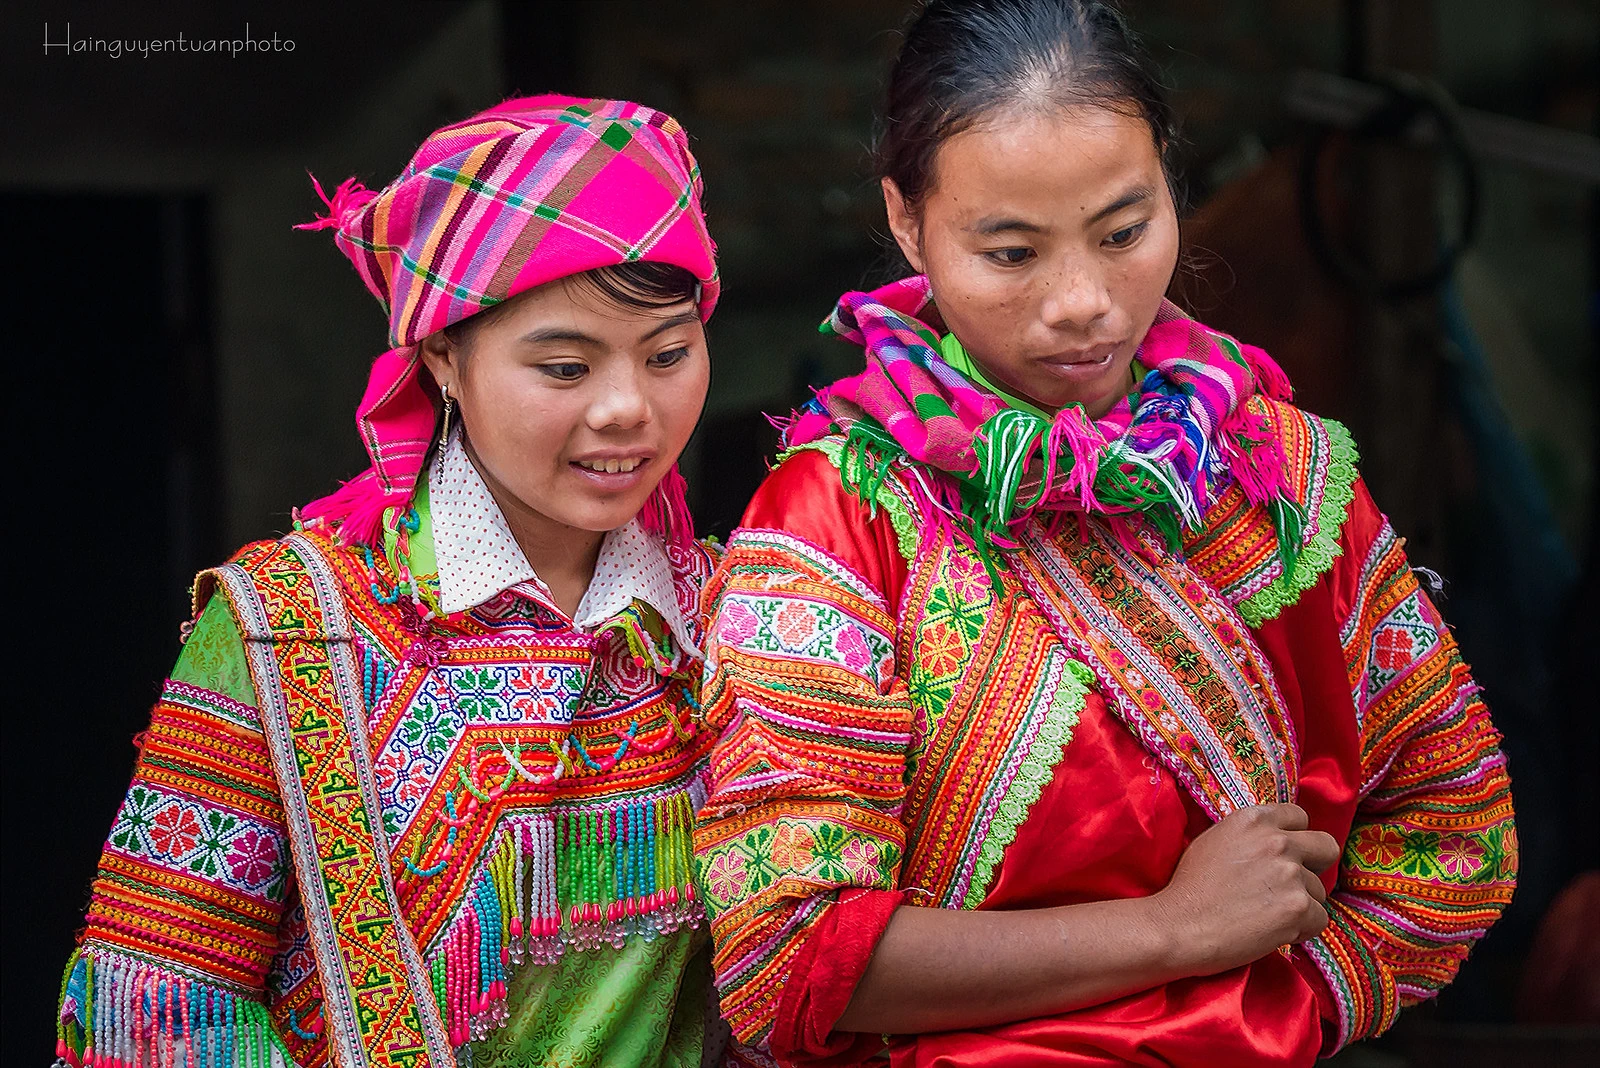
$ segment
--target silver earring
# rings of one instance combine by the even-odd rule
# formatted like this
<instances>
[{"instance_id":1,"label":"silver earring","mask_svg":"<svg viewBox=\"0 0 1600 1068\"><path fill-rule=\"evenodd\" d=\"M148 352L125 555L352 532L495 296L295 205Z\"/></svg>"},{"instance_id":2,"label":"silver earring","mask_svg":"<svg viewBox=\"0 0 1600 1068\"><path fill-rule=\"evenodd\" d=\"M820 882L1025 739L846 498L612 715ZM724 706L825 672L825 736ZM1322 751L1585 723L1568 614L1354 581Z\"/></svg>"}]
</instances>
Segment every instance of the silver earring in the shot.
<instances>
[{"instance_id":1,"label":"silver earring","mask_svg":"<svg viewBox=\"0 0 1600 1068\"><path fill-rule=\"evenodd\" d=\"M440 390L443 403L443 414L440 439L440 452L442 453L448 443L450 421L454 404L449 394L447 385L441 383Z\"/></svg>"}]
</instances>

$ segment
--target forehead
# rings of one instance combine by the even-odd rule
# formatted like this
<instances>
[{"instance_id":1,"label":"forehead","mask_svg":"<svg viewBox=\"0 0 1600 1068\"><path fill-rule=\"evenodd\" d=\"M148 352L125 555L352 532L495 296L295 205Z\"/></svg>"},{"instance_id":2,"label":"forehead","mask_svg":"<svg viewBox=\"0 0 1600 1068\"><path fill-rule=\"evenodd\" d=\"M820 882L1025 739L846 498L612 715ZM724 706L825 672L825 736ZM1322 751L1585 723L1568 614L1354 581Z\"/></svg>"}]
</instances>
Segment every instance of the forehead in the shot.
<instances>
[{"instance_id":1,"label":"forehead","mask_svg":"<svg viewBox=\"0 0 1600 1068\"><path fill-rule=\"evenodd\" d=\"M1136 184L1160 185L1162 165L1146 121L1104 108L1049 108L999 112L947 140L937 152L927 205L969 219L1003 210L1055 216L1094 212Z\"/></svg>"},{"instance_id":2,"label":"forehead","mask_svg":"<svg viewBox=\"0 0 1600 1068\"><path fill-rule=\"evenodd\" d=\"M494 329L521 335L534 330L562 329L625 345L669 319L677 318L694 311L694 303L687 299L676 304L659 307L635 307L621 304L609 298L582 277L568 276L525 291L508 301L502 314L495 319Z\"/></svg>"}]
</instances>

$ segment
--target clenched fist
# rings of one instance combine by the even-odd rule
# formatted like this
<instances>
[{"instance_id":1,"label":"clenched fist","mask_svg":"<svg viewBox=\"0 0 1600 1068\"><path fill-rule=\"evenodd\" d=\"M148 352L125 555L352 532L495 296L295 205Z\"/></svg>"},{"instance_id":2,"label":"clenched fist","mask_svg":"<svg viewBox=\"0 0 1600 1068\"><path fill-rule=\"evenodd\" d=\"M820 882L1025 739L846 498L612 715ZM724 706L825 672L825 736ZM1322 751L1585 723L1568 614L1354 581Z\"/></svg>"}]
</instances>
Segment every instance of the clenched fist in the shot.
<instances>
[{"instance_id":1,"label":"clenched fist","mask_svg":"<svg viewBox=\"0 0 1600 1068\"><path fill-rule=\"evenodd\" d=\"M1182 856L1168 886L1151 899L1170 932L1177 955L1189 974L1210 975L1248 964L1282 946L1312 938L1327 924L1326 893L1318 874L1338 861L1341 844L1326 832L1308 830L1308 814L1295 804L1277 804L1237 810L1197 837Z\"/></svg>"}]
</instances>

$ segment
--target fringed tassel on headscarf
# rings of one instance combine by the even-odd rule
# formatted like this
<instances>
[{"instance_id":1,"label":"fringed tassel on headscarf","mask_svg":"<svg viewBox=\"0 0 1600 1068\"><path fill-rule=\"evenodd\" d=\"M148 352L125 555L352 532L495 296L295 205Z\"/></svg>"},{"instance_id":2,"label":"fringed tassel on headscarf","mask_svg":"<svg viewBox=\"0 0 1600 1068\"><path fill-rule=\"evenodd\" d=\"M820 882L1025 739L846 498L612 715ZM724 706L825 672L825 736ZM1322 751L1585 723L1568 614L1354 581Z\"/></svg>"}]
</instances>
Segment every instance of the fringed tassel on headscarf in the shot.
<instances>
[{"instance_id":1,"label":"fringed tassel on headscarf","mask_svg":"<svg viewBox=\"0 0 1600 1068\"><path fill-rule=\"evenodd\" d=\"M828 413L819 400L815 397L785 418L768 417L768 421L780 434L780 448L786 449L794 445L816 440L831 432L834 427L834 417Z\"/></svg>"},{"instance_id":2,"label":"fringed tassel on headscarf","mask_svg":"<svg viewBox=\"0 0 1600 1068\"><path fill-rule=\"evenodd\" d=\"M1003 548L1015 547L1016 542L1008 535L1014 516L1032 509L1043 495L1050 481L1041 474L1039 488L1029 500L1018 499L1029 465L1035 465L1041 447L1051 432L1050 422L1035 414L1014 408L1002 408L989 418L974 435L973 446L977 461L977 479L986 492L975 521L986 539Z\"/></svg>"},{"instance_id":3,"label":"fringed tassel on headscarf","mask_svg":"<svg viewBox=\"0 0 1600 1068\"><path fill-rule=\"evenodd\" d=\"M686 483L678 467L675 463L656 486L639 514L640 524L647 533L659 538L667 545L685 549L692 545L695 535L692 517L686 499Z\"/></svg>"},{"instance_id":4,"label":"fringed tassel on headscarf","mask_svg":"<svg viewBox=\"0 0 1600 1068\"><path fill-rule=\"evenodd\" d=\"M1063 475L1062 491L1073 498L1082 511L1102 510L1103 506L1096 495L1095 488L1098 454L1104 443L1082 405L1070 405L1058 411L1052 423L1046 445L1046 456L1055 458L1055 466Z\"/></svg>"},{"instance_id":5,"label":"fringed tassel on headscarf","mask_svg":"<svg viewBox=\"0 0 1600 1068\"><path fill-rule=\"evenodd\" d=\"M874 421L860 420L850 424L847 430L840 465L841 485L854 493L867 506L870 516L876 517L878 495L889 473L891 458L903 454L903 450L887 431Z\"/></svg>"},{"instance_id":6,"label":"fringed tassel on headscarf","mask_svg":"<svg viewBox=\"0 0 1600 1068\"><path fill-rule=\"evenodd\" d=\"M1274 400L1291 402L1293 394L1293 388L1286 374L1281 367L1265 350L1255 346L1240 343L1239 347L1247 362L1255 378L1259 390Z\"/></svg>"},{"instance_id":7,"label":"fringed tassel on headscarf","mask_svg":"<svg viewBox=\"0 0 1600 1068\"><path fill-rule=\"evenodd\" d=\"M1268 503L1267 507L1272 517L1279 545L1279 553L1284 565L1285 578L1293 578L1303 544L1307 515L1303 507L1286 496L1278 496Z\"/></svg>"},{"instance_id":8,"label":"fringed tassel on headscarf","mask_svg":"<svg viewBox=\"0 0 1600 1068\"><path fill-rule=\"evenodd\" d=\"M297 511L296 518L307 526L331 525L336 527L336 538L340 544L378 545L386 512L392 508L399 512L409 506L411 489L397 489L385 492L381 489L375 471L369 469L360 475L344 483L333 493L308 503Z\"/></svg>"},{"instance_id":9,"label":"fringed tassel on headscarf","mask_svg":"<svg viewBox=\"0 0 1600 1068\"><path fill-rule=\"evenodd\" d=\"M369 190L354 177L348 178L338 186L330 199L315 176L307 171L315 190L328 209L327 215L317 218L310 222L296 225L294 229L310 231L343 227L347 219L380 194L376 191Z\"/></svg>"}]
</instances>

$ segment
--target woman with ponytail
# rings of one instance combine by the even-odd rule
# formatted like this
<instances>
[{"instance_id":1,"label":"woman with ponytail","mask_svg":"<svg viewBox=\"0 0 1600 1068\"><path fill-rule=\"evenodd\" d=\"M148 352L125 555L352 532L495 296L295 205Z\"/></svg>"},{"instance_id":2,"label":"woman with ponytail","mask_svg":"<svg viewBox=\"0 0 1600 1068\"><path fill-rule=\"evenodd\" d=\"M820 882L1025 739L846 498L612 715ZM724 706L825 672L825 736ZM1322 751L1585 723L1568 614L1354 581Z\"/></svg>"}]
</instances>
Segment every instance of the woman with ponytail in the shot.
<instances>
[{"instance_id":1,"label":"woman with ponytail","mask_svg":"<svg viewBox=\"0 0 1600 1068\"><path fill-rule=\"evenodd\" d=\"M704 709L721 734L695 839L724 1012L736 1035L791 1065L1298 1066L1390 1025L1400 1008L1438 992L1510 898L1518 854L1500 740L1450 634L1357 474L1349 433L1292 405L1287 379L1265 352L1205 327L1164 299L1178 256L1178 222L1165 164L1173 133L1159 87L1115 6L1090 0L930 0L911 21L890 79L877 159L891 232L913 276L841 299L823 329L862 349L865 370L825 388L788 423L785 455L752 501L710 585Z\"/></svg>"},{"instance_id":2,"label":"woman with ponytail","mask_svg":"<svg viewBox=\"0 0 1600 1068\"><path fill-rule=\"evenodd\" d=\"M716 1054L719 1021L708 1010L708 942L691 873L691 815L703 799L707 746L693 711L702 655L696 603L715 558L694 536L675 463L700 415L710 378L705 328L720 291L697 167L679 124L636 103L551 97L516 99L431 134L397 180L375 193L346 181L310 229L328 228L388 315L391 350L376 360L356 421L372 466L331 495L298 509L294 533L251 545L197 580L186 644L156 706L130 789L105 846L79 947L64 976L57 1052L68 1065L372 1066L695 1065Z\"/></svg>"}]
</instances>

